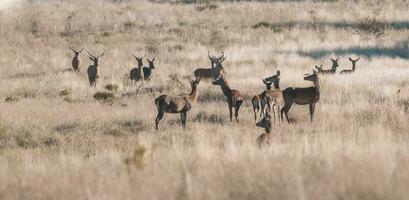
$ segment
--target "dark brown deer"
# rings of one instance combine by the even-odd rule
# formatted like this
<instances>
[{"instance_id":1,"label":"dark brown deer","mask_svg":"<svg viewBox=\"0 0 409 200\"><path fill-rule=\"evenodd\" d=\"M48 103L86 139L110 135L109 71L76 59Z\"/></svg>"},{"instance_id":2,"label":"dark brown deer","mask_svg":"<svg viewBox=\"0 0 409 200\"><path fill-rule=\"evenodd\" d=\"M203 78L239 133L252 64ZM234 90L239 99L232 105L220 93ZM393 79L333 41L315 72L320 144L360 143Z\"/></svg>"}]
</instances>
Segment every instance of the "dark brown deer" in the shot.
<instances>
[{"instance_id":1,"label":"dark brown deer","mask_svg":"<svg viewBox=\"0 0 409 200\"><path fill-rule=\"evenodd\" d=\"M356 59L355 60L349 57L349 61L352 62L352 69L350 70L342 70L340 73L342 74L351 73L355 71L356 67L356 62L360 59L359 57Z\"/></svg>"},{"instance_id":2,"label":"dark brown deer","mask_svg":"<svg viewBox=\"0 0 409 200\"><path fill-rule=\"evenodd\" d=\"M143 80L143 75L142 71L143 63L143 59L142 57L140 58L134 55L132 55L135 59L137 62L137 67L133 68L130 72L130 76L131 82L136 82L142 80Z\"/></svg>"},{"instance_id":3,"label":"dark brown deer","mask_svg":"<svg viewBox=\"0 0 409 200\"><path fill-rule=\"evenodd\" d=\"M102 54L96 57L97 56L94 56L88 52L89 56L89 57L93 62L93 64L88 67L87 72L89 80L90 85L96 87L96 83L98 78L99 78L98 73L98 69L100 58L105 54L105 50Z\"/></svg>"},{"instance_id":4,"label":"dark brown deer","mask_svg":"<svg viewBox=\"0 0 409 200\"><path fill-rule=\"evenodd\" d=\"M197 79L199 78L203 80L209 81L211 80L212 81L218 78L220 75L221 74L225 76L226 76L226 74L223 68L222 63L226 58L224 55L223 51L222 54L220 57L210 56L210 50L208 53L208 58L210 59L211 63L211 68L199 68L194 71L194 75L196 78Z\"/></svg>"},{"instance_id":5,"label":"dark brown deer","mask_svg":"<svg viewBox=\"0 0 409 200\"><path fill-rule=\"evenodd\" d=\"M334 74L336 73L336 69L339 65L338 64L339 58L336 59L330 58L332 62L332 66L331 69L325 70L322 68L322 64L320 67L315 66L318 71L318 73L323 74Z\"/></svg>"},{"instance_id":6,"label":"dark brown deer","mask_svg":"<svg viewBox=\"0 0 409 200\"><path fill-rule=\"evenodd\" d=\"M285 103L283 108L281 110L281 118L283 121L283 112L284 112L288 123L290 123L290 120L288 116L288 113L294 103L300 105L309 105L310 119L312 123L314 115L315 107L316 103L318 103L320 96L319 76L317 71L313 70L313 74L308 76L304 77L304 80L311 81L314 83L314 87L301 88L297 88L289 87L282 91Z\"/></svg>"},{"instance_id":7,"label":"dark brown deer","mask_svg":"<svg viewBox=\"0 0 409 200\"><path fill-rule=\"evenodd\" d=\"M227 101L229 109L230 117L230 122L232 122L232 116L233 110L232 112L233 106L235 109L235 118L238 123L239 121L239 119L238 118L240 106L241 106L244 100L239 90L235 90L230 88L226 79L223 75L221 75L211 84L215 85L219 85L225 97L227 97Z\"/></svg>"},{"instance_id":8,"label":"dark brown deer","mask_svg":"<svg viewBox=\"0 0 409 200\"><path fill-rule=\"evenodd\" d=\"M151 79L152 73L155 68L154 64L155 58L154 58L151 60L147 59L148 63L148 67L143 67L144 80L149 81Z\"/></svg>"},{"instance_id":9,"label":"dark brown deer","mask_svg":"<svg viewBox=\"0 0 409 200\"><path fill-rule=\"evenodd\" d=\"M197 87L200 81L200 79L198 79L194 81L189 82L191 83L191 91L190 95L180 96L176 96L162 95L156 98L155 100L155 104L157 108L158 112L157 116L155 120L155 129L158 130L159 126L159 122L161 121L164 116L165 113L180 113L182 127L185 128L186 126L187 112L191 110L192 107L196 104L198 96L198 89Z\"/></svg>"},{"instance_id":10,"label":"dark brown deer","mask_svg":"<svg viewBox=\"0 0 409 200\"><path fill-rule=\"evenodd\" d=\"M83 53L81 52L85 49L83 48L79 51L70 46L70 47L74 54L74 56L72 60L72 66L74 71L78 73L79 73L80 69L79 70L80 63L80 59L79 57L80 53Z\"/></svg>"},{"instance_id":11,"label":"dark brown deer","mask_svg":"<svg viewBox=\"0 0 409 200\"><path fill-rule=\"evenodd\" d=\"M272 141L272 133L271 135L272 128L272 124L271 117L269 112L266 112L265 114L256 125L258 127L263 128L265 129L265 133L261 134L256 140L260 148L265 147L263 146L271 145Z\"/></svg>"}]
</instances>

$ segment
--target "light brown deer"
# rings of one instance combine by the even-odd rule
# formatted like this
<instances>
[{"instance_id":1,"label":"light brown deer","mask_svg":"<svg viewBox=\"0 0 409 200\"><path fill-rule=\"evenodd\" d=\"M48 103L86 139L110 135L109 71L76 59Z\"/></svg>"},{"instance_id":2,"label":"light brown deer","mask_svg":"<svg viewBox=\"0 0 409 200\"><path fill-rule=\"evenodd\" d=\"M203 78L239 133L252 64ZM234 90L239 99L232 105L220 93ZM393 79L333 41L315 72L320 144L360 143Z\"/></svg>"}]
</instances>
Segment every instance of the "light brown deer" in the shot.
<instances>
[{"instance_id":1,"label":"light brown deer","mask_svg":"<svg viewBox=\"0 0 409 200\"><path fill-rule=\"evenodd\" d=\"M356 67L356 62L360 59L359 57L356 59L355 60L349 57L349 61L352 62L352 69L350 70L342 70L340 73L342 74L351 73L355 71Z\"/></svg>"},{"instance_id":2,"label":"light brown deer","mask_svg":"<svg viewBox=\"0 0 409 200\"><path fill-rule=\"evenodd\" d=\"M80 63L80 59L79 57L80 53L83 53L81 52L85 49L83 48L79 51L70 46L70 47L74 54L74 56L72 60L72 66L74 71L78 73L79 73L80 69L79 70Z\"/></svg>"},{"instance_id":3,"label":"light brown deer","mask_svg":"<svg viewBox=\"0 0 409 200\"><path fill-rule=\"evenodd\" d=\"M135 59L137 62L137 67L133 68L130 72L130 76L131 82L136 82L142 80L143 80L143 71L142 73L143 67L143 59L142 57L140 58L134 55L132 55Z\"/></svg>"},{"instance_id":4,"label":"light brown deer","mask_svg":"<svg viewBox=\"0 0 409 200\"><path fill-rule=\"evenodd\" d=\"M232 116L233 110L232 112L233 106L235 109L235 118L238 123L239 121L239 119L238 118L240 106L241 106L244 100L239 90L235 90L230 88L226 79L223 75L221 75L211 84L215 85L219 85L225 97L227 97L227 101L229 109L230 117L230 122L232 122Z\"/></svg>"},{"instance_id":5,"label":"light brown deer","mask_svg":"<svg viewBox=\"0 0 409 200\"><path fill-rule=\"evenodd\" d=\"M261 134L256 140L260 148L265 147L263 146L271 145L272 141L272 133L271 135L272 128L272 124L271 117L269 112L266 112L265 114L256 125L258 127L263 128L265 129L265 133Z\"/></svg>"},{"instance_id":6,"label":"light brown deer","mask_svg":"<svg viewBox=\"0 0 409 200\"><path fill-rule=\"evenodd\" d=\"M210 59L211 63L211 68L199 68L194 71L194 75L196 79L200 78L200 79L208 81L212 81L218 78L220 75L221 74L225 76L226 76L226 74L222 65L222 62L225 61L226 57L225 58L223 51L222 54L220 57L210 56L210 50L208 53L208 58Z\"/></svg>"},{"instance_id":7,"label":"light brown deer","mask_svg":"<svg viewBox=\"0 0 409 200\"><path fill-rule=\"evenodd\" d=\"M315 66L318 71L318 73L323 74L334 74L336 73L336 69L339 65L338 64L339 58L335 59L334 60L331 56L332 65L331 69L325 70L322 68L322 64L320 67Z\"/></svg>"},{"instance_id":8,"label":"light brown deer","mask_svg":"<svg viewBox=\"0 0 409 200\"><path fill-rule=\"evenodd\" d=\"M280 73L280 71L277 71L276 75L273 76L265 79L263 79L263 81L266 85L269 84L273 83L274 85L274 89L272 90L267 90L262 100L261 109L262 110L269 109L267 110L271 111L271 109L274 116L274 122L276 119L276 114L277 112L278 122L281 123L280 118L280 111L284 104L284 100L282 91L280 89L279 85L280 77L279 79Z\"/></svg>"},{"instance_id":9,"label":"light brown deer","mask_svg":"<svg viewBox=\"0 0 409 200\"><path fill-rule=\"evenodd\" d=\"M275 90L279 89L279 81L280 71L278 70L275 75L265 79L263 79L263 82L266 86L266 90L261 93L261 94L253 96L252 101L253 110L254 114L255 122L257 122L257 115L260 115L260 118L263 112L260 112L265 108L266 108L263 103L264 103L266 99L265 98L268 91L271 91L271 84L274 83Z\"/></svg>"},{"instance_id":10,"label":"light brown deer","mask_svg":"<svg viewBox=\"0 0 409 200\"><path fill-rule=\"evenodd\" d=\"M312 123L314 115L315 107L316 103L318 103L320 96L319 76L317 71L313 70L313 74L308 76L304 77L304 80L311 81L314 83L314 87L301 88L297 88L289 87L282 91L285 103L283 108L281 110L281 118L283 121L283 112L284 112L288 123L290 123L290 120L288 116L288 113L293 103L300 105L309 105L310 119Z\"/></svg>"},{"instance_id":11,"label":"light brown deer","mask_svg":"<svg viewBox=\"0 0 409 200\"><path fill-rule=\"evenodd\" d=\"M96 83L98 78L99 78L98 73L98 69L100 58L105 54L105 50L102 54L96 57L97 56L94 56L88 52L87 53L89 54L89 58L93 61L93 64L88 67L87 72L89 80L90 85L96 87Z\"/></svg>"},{"instance_id":12,"label":"light brown deer","mask_svg":"<svg viewBox=\"0 0 409 200\"><path fill-rule=\"evenodd\" d=\"M155 104L157 108L158 112L157 116L155 120L155 129L158 130L159 126L159 122L161 121L164 116L165 113L180 113L182 127L185 128L186 126L187 112L191 110L192 107L196 104L198 96L198 89L197 87L200 81L200 79L196 79L195 81L190 81L191 85L191 91L190 95L178 96L161 95L155 99Z\"/></svg>"}]
</instances>

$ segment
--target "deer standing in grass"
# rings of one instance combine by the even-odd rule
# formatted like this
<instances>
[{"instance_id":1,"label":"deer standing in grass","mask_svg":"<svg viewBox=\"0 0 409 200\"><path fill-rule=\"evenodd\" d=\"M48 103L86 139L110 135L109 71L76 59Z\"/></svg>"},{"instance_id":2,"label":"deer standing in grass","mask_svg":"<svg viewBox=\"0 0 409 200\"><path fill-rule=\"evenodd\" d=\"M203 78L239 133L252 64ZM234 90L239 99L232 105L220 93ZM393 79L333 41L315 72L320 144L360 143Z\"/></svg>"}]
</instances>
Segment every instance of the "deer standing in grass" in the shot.
<instances>
[{"instance_id":1,"label":"deer standing in grass","mask_svg":"<svg viewBox=\"0 0 409 200\"><path fill-rule=\"evenodd\" d=\"M155 68L154 64L155 58L154 58L151 60L147 59L148 63L148 67L143 67L143 70L144 80L149 81L151 79L152 73Z\"/></svg>"},{"instance_id":2,"label":"deer standing in grass","mask_svg":"<svg viewBox=\"0 0 409 200\"><path fill-rule=\"evenodd\" d=\"M283 114L284 112L288 123L290 123L289 116L288 118L288 113L294 103L300 105L309 105L310 118L311 122L313 121L315 106L318 102L320 98L319 76L317 71L313 70L313 74L304 77L304 80L311 81L315 84L314 85L313 87L300 88L296 88L290 87L282 91L285 103L283 108L281 110L281 120L283 120Z\"/></svg>"},{"instance_id":3,"label":"deer standing in grass","mask_svg":"<svg viewBox=\"0 0 409 200\"><path fill-rule=\"evenodd\" d=\"M211 68L199 68L194 71L194 75L196 79L200 78L207 81L212 80L212 81L218 78L221 74L225 76L226 76L226 74L224 70L222 65L221 65L224 60L225 62L226 56L225 58L223 51L222 54L220 57L210 56L210 50L208 53L208 58L210 59L211 63Z\"/></svg>"},{"instance_id":4,"label":"deer standing in grass","mask_svg":"<svg viewBox=\"0 0 409 200\"><path fill-rule=\"evenodd\" d=\"M161 95L155 99L155 104L157 108L158 112L157 116L155 120L155 129L158 130L159 126L159 122L161 121L164 116L165 113L180 113L182 127L185 128L186 126L187 112L191 110L192 107L196 104L198 96L198 88L197 88L200 81L200 79L196 79L195 81L190 81L191 87L191 91L190 95L178 96Z\"/></svg>"},{"instance_id":5,"label":"deer standing in grass","mask_svg":"<svg viewBox=\"0 0 409 200\"><path fill-rule=\"evenodd\" d=\"M94 56L88 52L89 56L89 57L94 63L88 67L87 72L90 85L96 87L96 83L98 78L99 78L98 73L98 69L100 58L105 54L105 50L102 54L96 57L97 56Z\"/></svg>"},{"instance_id":6,"label":"deer standing in grass","mask_svg":"<svg viewBox=\"0 0 409 200\"><path fill-rule=\"evenodd\" d=\"M356 67L356 62L360 59L359 57L356 59L355 60L349 57L349 61L352 62L352 69L350 70L342 70L340 73L342 74L351 73L355 71Z\"/></svg>"},{"instance_id":7,"label":"deer standing in grass","mask_svg":"<svg viewBox=\"0 0 409 200\"><path fill-rule=\"evenodd\" d=\"M232 118L233 110L232 112L233 106L235 109L235 118L238 123L239 121L239 119L238 118L240 106L241 106L244 100L239 90L235 90L230 88L226 79L223 75L221 75L211 84L215 85L219 85L220 86L223 93L227 98L228 107L229 107L230 118L230 122L232 122Z\"/></svg>"},{"instance_id":8,"label":"deer standing in grass","mask_svg":"<svg viewBox=\"0 0 409 200\"><path fill-rule=\"evenodd\" d=\"M336 59L330 58L332 62L332 66L331 69L325 70L322 68L322 64L320 67L316 66L315 67L318 71L318 73L323 74L334 74L336 73L336 69L339 65L338 64L339 58Z\"/></svg>"},{"instance_id":9,"label":"deer standing in grass","mask_svg":"<svg viewBox=\"0 0 409 200\"><path fill-rule=\"evenodd\" d=\"M137 63L137 67L133 68L130 72L130 76L131 82L135 82L139 81L143 79L142 66L143 68L143 59L142 57L140 58L134 55L131 55L136 59Z\"/></svg>"},{"instance_id":10,"label":"deer standing in grass","mask_svg":"<svg viewBox=\"0 0 409 200\"><path fill-rule=\"evenodd\" d=\"M272 132L272 124L271 117L269 112L266 112L263 117L264 118L261 118L259 122L256 123L256 126L265 129L265 133L261 134L256 140L260 148L261 148L264 146L271 145L272 141L271 130Z\"/></svg>"},{"instance_id":11,"label":"deer standing in grass","mask_svg":"<svg viewBox=\"0 0 409 200\"><path fill-rule=\"evenodd\" d=\"M79 57L80 53L83 53L81 52L85 49L83 48L79 51L70 46L70 47L74 54L74 56L72 60L72 66L74 71L78 73L79 73L80 69L79 70L80 63L80 59Z\"/></svg>"},{"instance_id":12,"label":"deer standing in grass","mask_svg":"<svg viewBox=\"0 0 409 200\"><path fill-rule=\"evenodd\" d=\"M266 90L264 91L260 94L259 95L255 95L252 99L252 103L255 121L256 123L257 121L257 115L260 114L260 119L262 115L264 110L265 108L266 110L266 101L271 101L272 99L275 103L272 108L275 109L280 109L276 112L278 112L278 116L280 116L279 111L283 105L284 100L283 99L282 93L279 86L280 75L280 71L278 70L277 69L276 75L274 75L265 79L263 79L263 82L266 86ZM274 90L271 90L271 84L274 84ZM274 113L273 111L274 115L275 117L275 111Z\"/></svg>"}]
</instances>

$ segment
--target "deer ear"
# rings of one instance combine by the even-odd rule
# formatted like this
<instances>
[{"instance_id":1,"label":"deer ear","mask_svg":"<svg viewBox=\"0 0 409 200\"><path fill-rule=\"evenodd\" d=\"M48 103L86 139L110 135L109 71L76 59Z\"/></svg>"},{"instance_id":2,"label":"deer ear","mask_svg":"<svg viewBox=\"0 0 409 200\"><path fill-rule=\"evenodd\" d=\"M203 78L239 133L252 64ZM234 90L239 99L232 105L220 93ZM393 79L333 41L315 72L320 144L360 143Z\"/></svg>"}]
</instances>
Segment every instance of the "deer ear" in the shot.
<instances>
[{"instance_id":1,"label":"deer ear","mask_svg":"<svg viewBox=\"0 0 409 200\"><path fill-rule=\"evenodd\" d=\"M93 62L95 60L90 56L89 55L89 60L90 58Z\"/></svg>"},{"instance_id":2,"label":"deer ear","mask_svg":"<svg viewBox=\"0 0 409 200\"><path fill-rule=\"evenodd\" d=\"M151 62L154 62L155 60L155 58L153 58Z\"/></svg>"},{"instance_id":3,"label":"deer ear","mask_svg":"<svg viewBox=\"0 0 409 200\"><path fill-rule=\"evenodd\" d=\"M280 71L278 70L277 69L276 75L280 76L278 75L280 75Z\"/></svg>"}]
</instances>

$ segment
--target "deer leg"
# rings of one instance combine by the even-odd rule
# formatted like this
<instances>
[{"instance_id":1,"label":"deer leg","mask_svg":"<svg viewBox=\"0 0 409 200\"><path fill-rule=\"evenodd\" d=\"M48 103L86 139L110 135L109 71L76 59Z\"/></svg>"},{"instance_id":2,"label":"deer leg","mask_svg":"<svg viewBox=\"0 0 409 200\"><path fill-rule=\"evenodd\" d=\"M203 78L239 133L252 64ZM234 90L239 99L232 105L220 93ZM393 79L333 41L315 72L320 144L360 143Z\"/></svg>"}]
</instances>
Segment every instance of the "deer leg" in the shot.
<instances>
[{"instance_id":1,"label":"deer leg","mask_svg":"<svg viewBox=\"0 0 409 200\"><path fill-rule=\"evenodd\" d=\"M228 107L229 106L230 122L232 122L232 105L229 103Z\"/></svg>"},{"instance_id":2,"label":"deer leg","mask_svg":"<svg viewBox=\"0 0 409 200\"><path fill-rule=\"evenodd\" d=\"M163 111L165 110L158 110L158 114L155 120L155 129L158 130L158 125L160 121L160 119L161 121L163 117L165 112Z\"/></svg>"},{"instance_id":3,"label":"deer leg","mask_svg":"<svg viewBox=\"0 0 409 200\"><path fill-rule=\"evenodd\" d=\"M181 119L182 128L185 129L186 127L186 119L187 113L186 112L182 112L180 113Z\"/></svg>"},{"instance_id":4,"label":"deer leg","mask_svg":"<svg viewBox=\"0 0 409 200\"><path fill-rule=\"evenodd\" d=\"M310 115L310 119L312 123L313 121L314 114L315 108L315 103L311 103L313 104L309 104Z\"/></svg>"},{"instance_id":5,"label":"deer leg","mask_svg":"<svg viewBox=\"0 0 409 200\"><path fill-rule=\"evenodd\" d=\"M239 114L238 113L242 102L240 101L238 102L237 103L235 109L235 118L238 123L239 121L238 116Z\"/></svg>"},{"instance_id":6,"label":"deer leg","mask_svg":"<svg viewBox=\"0 0 409 200\"><path fill-rule=\"evenodd\" d=\"M253 107L253 109L255 121L257 124L257 118L258 108L257 107Z\"/></svg>"},{"instance_id":7,"label":"deer leg","mask_svg":"<svg viewBox=\"0 0 409 200\"><path fill-rule=\"evenodd\" d=\"M290 110L293 103L291 100L290 102L286 102L284 106L281 110L281 120L283 120L283 111L285 115L288 123L290 123L290 121L288 115L289 110Z\"/></svg>"}]
</instances>

